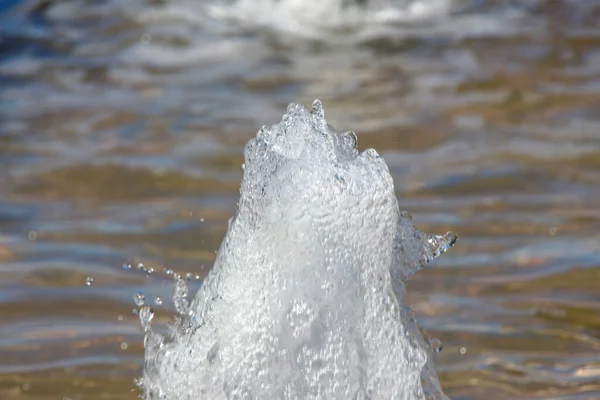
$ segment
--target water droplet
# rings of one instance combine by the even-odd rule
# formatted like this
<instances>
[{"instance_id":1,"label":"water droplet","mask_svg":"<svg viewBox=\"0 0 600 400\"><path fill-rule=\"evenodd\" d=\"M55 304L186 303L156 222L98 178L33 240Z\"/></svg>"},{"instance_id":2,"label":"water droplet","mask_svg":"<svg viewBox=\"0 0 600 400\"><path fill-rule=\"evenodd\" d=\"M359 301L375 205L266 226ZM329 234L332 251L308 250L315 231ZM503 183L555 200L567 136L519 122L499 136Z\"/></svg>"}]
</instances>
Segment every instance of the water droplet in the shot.
<instances>
[{"instance_id":1,"label":"water droplet","mask_svg":"<svg viewBox=\"0 0 600 400\"><path fill-rule=\"evenodd\" d=\"M144 268L144 267L143 263L139 262L141 263L138 263L137 267L138 269L143 270Z\"/></svg>"},{"instance_id":2,"label":"water droplet","mask_svg":"<svg viewBox=\"0 0 600 400\"><path fill-rule=\"evenodd\" d=\"M28 235L29 240L34 241L36 240L37 236L37 232L35 231L30 231Z\"/></svg>"},{"instance_id":3,"label":"water droplet","mask_svg":"<svg viewBox=\"0 0 600 400\"><path fill-rule=\"evenodd\" d=\"M139 314L139 318L144 331L148 331L150 328L151 320L153 319L154 315L153 309L149 306L143 306L140 310Z\"/></svg>"},{"instance_id":4,"label":"water droplet","mask_svg":"<svg viewBox=\"0 0 600 400\"><path fill-rule=\"evenodd\" d=\"M134 303L138 306L143 306L145 301L145 297L143 293L142 292L138 292L134 294Z\"/></svg>"},{"instance_id":5,"label":"water droplet","mask_svg":"<svg viewBox=\"0 0 600 400\"><path fill-rule=\"evenodd\" d=\"M162 305L163 301L161 297L160 296L156 296L154 300L155 305Z\"/></svg>"},{"instance_id":6,"label":"water droplet","mask_svg":"<svg viewBox=\"0 0 600 400\"><path fill-rule=\"evenodd\" d=\"M127 270L131 269L131 264L128 263L124 263L122 266L123 269Z\"/></svg>"},{"instance_id":7,"label":"water droplet","mask_svg":"<svg viewBox=\"0 0 600 400\"><path fill-rule=\"evenodd\" d=\"M151 274L154 272L154 268L153 267L149 267L146 269L146 273Z\"/></svg>"},{"instance_id":8,"label":"water droplet","mask_svg":"<svg viewBox=\"0 0 600 400\"><path fill-rule=\"evenodd\" d=\"M170 269L166 269L164 272L165 275L167 276L171 276L175 273Z\"/></svg>"},{"instance_id":9,"label":"water droplet","mask_svg":"<svg viewBox=\"0 0 600 400\"><path fill-rule=\"evenodd\" d=\"M200 218L200 221L203 222L206 220L204 218Z\"/></svg>"},{"instance_id":10,"label":"water droplet","mask_svg":"<svg viewBox=\"0 0 600 400\"><path fill-rule=\"evenodd\" d=\"M439 353L442 351L443 347L442 341L436 338L431 338L430 341L430 345L434 353Z\"/></svg>"},{"instance_id":11,"label":"water droplet","mask_svg":"<svg viewBox=\"0 0 600 400\"><path fill-rule=\"evenodd\" d=\"M128 343L126 342L121 342L120 345L121 350L126 350L128 347Z\"/></svg>"},{"instance_id":12,"label":"water droplet","mask_svg":"<svg viewBox=\"0 0 600 400\"><path fill-rule=\"evenodd\" d=\"M460 354L462 354L462 355L466 354L466 347L461 347L460 350Z\"/></svg>"},{"instance_id":13,"label":"water droplet","mask_svg":"<svg viewBox=\"0 0 600 400\"><path fill-rule=\"evenodd\" d=\"M94 278L89 276L88 275L85 279L85 283L87 286L91 286L93 284L94 280Z\"/></svg>"},{"instance_id":14,"label":"water droplet","mask_svg":"<svg viewBox=\"0 0 600 400\"><path fill-rule=\"evenodd\" d=\"M123 321L123 319L124 319L122 315L120 315L117 317L118 321Z\"/></svg>"}]
</instances>

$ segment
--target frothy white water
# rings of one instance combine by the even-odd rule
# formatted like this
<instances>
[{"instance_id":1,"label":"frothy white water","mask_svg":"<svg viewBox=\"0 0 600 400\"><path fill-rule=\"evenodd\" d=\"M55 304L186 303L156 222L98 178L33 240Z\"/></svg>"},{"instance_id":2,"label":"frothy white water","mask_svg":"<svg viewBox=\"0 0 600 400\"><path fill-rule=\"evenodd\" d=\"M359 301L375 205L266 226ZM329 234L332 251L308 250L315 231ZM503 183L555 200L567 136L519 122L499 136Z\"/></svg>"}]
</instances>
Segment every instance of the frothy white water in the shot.
<instances>
[{"instance_id":1,"label":"frothy white water","mask_svg":"<svg viewBox=\"0 0 600 400\"><path fill-rule=\"evenodd\" d=\"M216 1L207 8L209 15L219 19L228 18L249 26L268 26L302 36L313 37L322 37L324 32L329 32L345 28L366 28L370 25L393 22L412 22L446 15L450 8L450 0L348 0L327 0L316 2L308 2L304 0L239 0L235 1Z\"/></svg>"},{"instance_id":2,"label":"frothy white water","mask_svg":"<svg viewBox=\"0 0 600 400\"><path fill-rule=\"evenodd\" d=\"M327 124L321 102L315 101L312 112L297 104L291 104L281 122L269 128L265 127L245 147L245 168L238 211L232 219L213 268L190 305L185 302L185 284L177 282L174 297L180 316L167 337L147 329L143 385L145 399L376 399L385 398L404 399L445 398L431 364L429 345L408 309L403 308L404 280L452 245L457 237L450 233L443 236L426 235L414 228L408 214L400 213L391 176L383 159L372 148L359 154L354 132L337 133Z\"/></svg>"}]
</instances>

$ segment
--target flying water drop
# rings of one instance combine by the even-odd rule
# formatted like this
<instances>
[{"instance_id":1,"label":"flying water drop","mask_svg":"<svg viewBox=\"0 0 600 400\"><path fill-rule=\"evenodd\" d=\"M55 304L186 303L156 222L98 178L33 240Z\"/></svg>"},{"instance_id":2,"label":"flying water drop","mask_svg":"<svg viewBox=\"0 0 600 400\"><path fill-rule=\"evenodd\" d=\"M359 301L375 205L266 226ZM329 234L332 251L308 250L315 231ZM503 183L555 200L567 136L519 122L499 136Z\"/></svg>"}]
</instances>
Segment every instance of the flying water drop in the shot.
<instances>
[{"instance_id":1,"label":"flying water drop","mask_svg":"<svg viewBox=\"0 0 600 400\"><path fill-rule=\"evenodd\" d=\"M138 306L143 306L145 302L145 295L141 292L136 292L134 295L133 300L134 298L134 303Z\"/></svg>"}]
</instances>

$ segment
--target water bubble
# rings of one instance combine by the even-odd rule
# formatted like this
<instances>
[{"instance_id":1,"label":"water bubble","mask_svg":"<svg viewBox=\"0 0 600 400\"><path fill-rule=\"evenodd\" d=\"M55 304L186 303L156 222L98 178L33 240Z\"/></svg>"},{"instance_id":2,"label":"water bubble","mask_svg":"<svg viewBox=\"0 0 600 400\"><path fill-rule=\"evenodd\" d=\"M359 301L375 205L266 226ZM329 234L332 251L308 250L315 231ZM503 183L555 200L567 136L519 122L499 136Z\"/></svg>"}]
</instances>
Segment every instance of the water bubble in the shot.
<instances>
[{"instance_id":1,"label":"water bubble","mask_svg":"<svg viewBox=\"0 0 600 400\"><path fill-rule=\"evenodd\" d=\"M200 221L203 222L206 220L204 218L200 218Z\"/></svg>"},{"instance_id":2,"label":"water bubble","mask_svg":"<svg viewBox=\"0 0 600 400\"><path fill-rule=\"evenodd\" d=\"M121 342L120 345L120 349L122 350L126 350L128 347L128 343L126 342Z\"/></svg>"},{"instance_id":3,"label":"water bubble","mask_svg":"<svg viewBox=\"0 0 600 400\"><path fill-rule=\"evenodd\" d=\"M121 315L120 315L117 317L118 321L123 321L124 317Z\"/></svg>"},{"instance_id":4,"label":"water bubble","mask_svg":"<svg viewBox=\"0 0 600 400\"><path fill-rule=\"evenodd\" d=\"M127 263L124 263L122 266L122 268L126 270L130 270L131 268L131 264Z\"/></svg>"},{"instance_id":5,"label":"water bubble","mask_svg":"<svg viewBox=\"0 0 600 400\"><path fill-rule=\"evenodd\" d=\"M91 286L93 284L94 280L94 278L89 276L88 275L85 279L85 285L87 286Z\"/></svg>"},{"instance_id":6,"label":"water bubble","mask_svg":"<svg viewBox=\"0 0 600 400\"><path fill-rule=\"evenodd\" d=\"M138 306L143 306L145 301L145 297L143 293L142 292L138 292L134 294L134 303Z\"/></svg>"},{"instance_id":7,"label":"water bubble","mask_svg":"<svg viewBox=\"0 0 600 400\"><path fill-rule=\"evenodd\" d=\"M153 309L149 306L143 306L140 310L139 314L139 318L144 331L148 331L150 328L151 320L153 319L154 315Z\"/></svg>"},{"instance_id":8,"label":"water bubble","mask_svg":"<svg viewBox=\"0 0 600 400\"><path fill-rule=\"evenodd\" d=\"M34 241L36 240L37 236L37 232L35 231L30 231L28 235L29 240Z\"/></svg>"},{"instance_id":9,"label":"water bubble","mask_svg":"<svg viewBox=\"0 0 600 400\"><path fill-rule=\"evenodd\" d=\"M460 350L460 354L462 355L466 354L467 350L466 347L461 347Z\"/></svg>"},{"instance_id":10,"label":"water bubble","mask_svg":"<svg viewBox=\"0 0 600 400\"><path fill-rule=\"evenodd\" d=\"M156 296L154 300L155 305L162 305L163 301L161 297L160 296Z\"/></svg>"},{"instance_id":11,"label":"water bubble","mask_svg":"<svg viewBox=\"0 0 600 400\"><path fill-rule=\"evenodd\" d=\"M140 270L144 270L144 266L143 263L139 262L141 263L138 263L137 268Z\"/></svg>"},{"instance_id":12,"label":"water bubble","mask_svg":"<svg viewBox=\"0 0 600 400\"><path fill-rule=\"evenodd\" d=\"M551 236L555 236L557 232L557 227L553 226L554 227L550 227L549 232L549 233Z\"/></svg>"},{"instance_id":13,"label":"water bubble","mask_svg":"<svg viewBox=\"0 0 600 400\"><path fill-rule=\"evenodd\" d=\"M26 383L22 384L22 387L23 391L28 391L30 389L30 385L29 383Z\"/></svg>"}]
</instances>

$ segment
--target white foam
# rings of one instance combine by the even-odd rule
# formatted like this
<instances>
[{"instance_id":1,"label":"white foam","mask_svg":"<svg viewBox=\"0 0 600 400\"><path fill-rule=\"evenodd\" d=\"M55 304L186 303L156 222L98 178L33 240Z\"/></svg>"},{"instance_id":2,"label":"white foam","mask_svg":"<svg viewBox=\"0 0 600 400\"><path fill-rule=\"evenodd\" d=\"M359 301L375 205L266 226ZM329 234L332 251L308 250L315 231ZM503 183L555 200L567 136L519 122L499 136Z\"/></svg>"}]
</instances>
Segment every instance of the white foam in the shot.
<instances>
[{"instance_id":1,"label":"white foam","mask_svg":"<svg viewBox=\"0 0 600 400\"><path fill-rule=\"evenodd\" d=\"M321 103L315 100L312 112L292 103L280 123L260 131L245 147L245 167L238 212L231 220L213 268L188 309L182 305L181 282L176 287L178 308L183 315L167 338L148 330L143 382L145 399L376 399L385 398L404 399L445 398L431 364L429 347L410 313L402 305L405 279L454 243L455 235L435 236L424 234L414 228L408 215L399 212L392 178L383 159L372 149L359 154L354 132L338 133L327 125Z\"/></svg>"},{"instance_id":2,"label":"white foam","mask_svg":"<svg viewBox=\"0 0 600 400\"><path fill-rule=\"evenodd\" d=\"M414 22L447 15L451 4L451 0L382 0L368 1L324 0L317 2L307 2L303 0L238 0L234 2L226 1L214 1L207 6L207 14L216 19L230 19L247 26L263 26L272 28L299 36L321 39L341 28L343 36L347 36L347 28L360 31L368 28L372 25L378 25L383 23Z\"/></svg>"}]
</instances>

